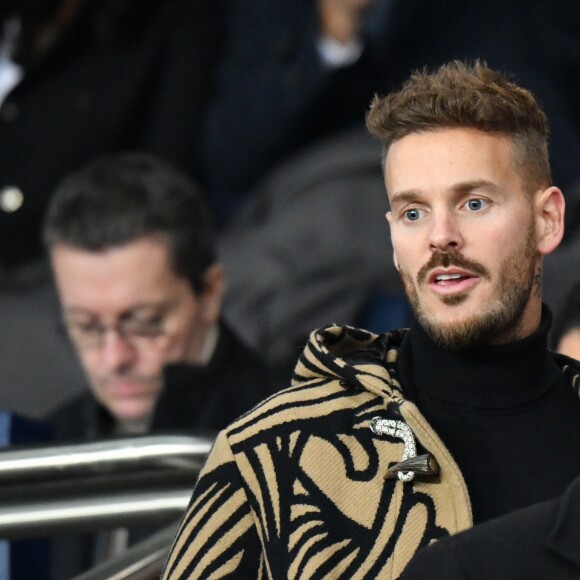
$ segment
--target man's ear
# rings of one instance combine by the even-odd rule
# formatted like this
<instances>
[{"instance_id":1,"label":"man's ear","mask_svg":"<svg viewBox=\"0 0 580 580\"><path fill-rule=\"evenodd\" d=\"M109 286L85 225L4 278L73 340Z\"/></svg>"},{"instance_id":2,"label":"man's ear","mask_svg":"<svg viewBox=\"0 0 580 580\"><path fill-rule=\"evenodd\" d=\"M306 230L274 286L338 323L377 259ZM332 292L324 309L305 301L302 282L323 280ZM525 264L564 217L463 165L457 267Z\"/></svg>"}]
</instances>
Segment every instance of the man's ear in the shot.
<instances>
[{"instance_id":1,"label":"man's ear","mask_svg":"<svg viewBox=\"0 0 580 580\"><path fill-rule=\"evenodd\" d=\"M393 250L393 260L395 267L398 270L396 271L400 271L400 268L398 260L395 252Z\"/></svg>"},{"instance_id":2,"label":"man's ear","mask_svg":"<svg viewBox=\"0 0 580 580\"><path fill-rule=\"evenodd\" d=\"M550 187L545 190L537 194L535 205L536 212L535 216L536 220L537 249L540 254L546 255L552 252L561 243L564 233L564 224L565 202L563 194L557 187Z\"/></svg>"},{"instance_id":3,"label":"man's ear","mask_svg":"<svg viewBox=\"0 0 580 580\"><path fill-rule=\"evenodd\" d=\"M222 300L225 284L225 275L223 266L219 263L215 263L208 267L203 276L204 289L198 298L203 302L204 308L204 315L207 321L212 324L218 322L221 311Z\"/></svg>"}]
</instances>

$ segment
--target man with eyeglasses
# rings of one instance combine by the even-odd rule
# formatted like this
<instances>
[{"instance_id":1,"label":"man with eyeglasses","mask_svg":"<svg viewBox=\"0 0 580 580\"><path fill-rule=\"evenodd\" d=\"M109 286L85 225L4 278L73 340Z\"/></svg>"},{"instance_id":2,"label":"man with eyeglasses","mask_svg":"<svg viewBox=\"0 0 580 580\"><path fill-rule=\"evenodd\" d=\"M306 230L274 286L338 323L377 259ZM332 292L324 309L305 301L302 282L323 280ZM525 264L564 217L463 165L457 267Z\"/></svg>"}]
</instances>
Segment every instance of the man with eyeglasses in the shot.
<instances>
[{"instance_id":1,"label":"man with eyeglasses","mask_svg":"<svg viewBox=\"0 0 580 580\"><path fill-rule=\"evenodd\" d=\"M210 219L198 186L164 163L145 154L127 153L100 158L67 178L57 190L51 202L43 233L63 311L64 323L84 369L91 389L67 402L49 418L58 439L90 439L103 436L169 432L219 430L269 394L267 373L260 359L243 344L219 318L224 278L223 267L217 262ZM62 557L68 567L55 576L68 577L95 563L95 559L77 564L68 547ZM104 549L105 555L114 549Z\"/></svg>"}]
</instances>

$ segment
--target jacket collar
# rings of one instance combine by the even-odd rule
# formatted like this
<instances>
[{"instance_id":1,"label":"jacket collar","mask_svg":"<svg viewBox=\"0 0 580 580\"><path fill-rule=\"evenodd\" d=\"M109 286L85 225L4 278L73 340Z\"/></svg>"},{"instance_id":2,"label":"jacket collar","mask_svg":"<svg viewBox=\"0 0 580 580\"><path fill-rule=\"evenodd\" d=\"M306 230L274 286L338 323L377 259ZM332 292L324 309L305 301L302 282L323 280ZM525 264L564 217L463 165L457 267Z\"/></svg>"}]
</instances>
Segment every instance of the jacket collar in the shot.
<instances>
[{"instance_id":1,"label":"jacket collar","mask_svg":"<svg viewBox=\"0 0 580 580\"><path fill-rule=\"evenodd\" d=\"M378 335L365 330L349 326L331 325L312 332L295 368L292 380L293 386L307 382L338 379L344 387L352 387L367 390L379 396L400 402L404 400L403 391L397 374L396 365L400 347L409 329L395 330ZM555 361L567 381L580 397L580 367L577 361L562 355L552 353Z\"/></svg>"},{"instance_id":2,"label":"jacket collar","mask_svg":"<svg viewBox=\"0 0 580 580\"><path fill-rule=\"evenodd\" d=\"M384 398L403 399L400 385L396 379L395 365L398 349L407 330L397 330L379 335L349 326L332 325L312 332L308 342L298 362L293 375L293 385L319 380L340 380L343 387L364 389Z\"/></svg>"}]
</instances>

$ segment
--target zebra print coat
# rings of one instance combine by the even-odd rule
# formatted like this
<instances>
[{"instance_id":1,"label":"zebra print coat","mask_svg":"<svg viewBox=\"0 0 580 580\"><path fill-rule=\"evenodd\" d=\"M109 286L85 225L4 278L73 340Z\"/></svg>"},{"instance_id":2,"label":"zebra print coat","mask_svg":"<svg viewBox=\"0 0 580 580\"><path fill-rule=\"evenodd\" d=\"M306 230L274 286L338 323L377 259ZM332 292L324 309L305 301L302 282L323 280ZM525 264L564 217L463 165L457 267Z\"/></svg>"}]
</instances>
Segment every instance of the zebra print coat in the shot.
<instances>
[{"instance_id":1,"label":"zebra print coat","mask_svg":"<svg viewBox=\"0 0 580 580\"><path fill-rule=\"evenodd\" d=\"M292 387L271 397L220 433L197 484L166 565L164 579L196 578L283 579L343 578L348 579L397 578L419 547L442 536L459 532L473 525L467 488L457 464L413 403L404 400L395 369L397 350L406 331L397 331L378 336L357 329L335 326L313 332L296 368ZM392 478L384 478L389 467L414 454L413 442L419 455L428 451L438 462L439 474L427 476L403 472ZM342 356L366 349L377 338L383 345L374 363L348 364Z\"/></svg>"}]
</instances>

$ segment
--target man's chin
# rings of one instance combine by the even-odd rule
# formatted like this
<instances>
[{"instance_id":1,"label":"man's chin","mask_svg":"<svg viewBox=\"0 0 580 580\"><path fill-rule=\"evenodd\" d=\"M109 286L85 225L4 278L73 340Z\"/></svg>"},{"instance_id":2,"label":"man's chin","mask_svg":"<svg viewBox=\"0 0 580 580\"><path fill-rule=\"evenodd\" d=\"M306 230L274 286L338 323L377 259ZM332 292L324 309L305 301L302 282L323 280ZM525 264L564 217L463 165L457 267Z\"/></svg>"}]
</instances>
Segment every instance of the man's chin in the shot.
<instances>
[{"instance_id":1,"label":"man's chin","mask_svg":"<svg viewBox=\"0 0 580 580\"><path fill-rule=\"evenodd\" d=\"M152 410L152 404L146 404L142 402L138 404L132 402L130 403L117 403L109 407L109 410L115 418L118 421L122 423L140 423L148 420Z\"/></svg>"},{"instance_id":2,"label":"man's chin","mask_svg":"<svg viewBox=\"0 0 580 580\"><path fill-rule=\"evenodd\" d=\"M510 308L501 307L485 310L481 305L476 309L465 309L461 314L459 309L455 316L446 316L442 315L435 317L423 314L418 314L417 318L422 327L435 343L448 350L457 351L467 350L487 345L496 344L516 339L518 335L523 308Z\"/></svg>"},{"instance_id":3,"label":"man's chin","mask_svg":"<svg viewBox=\"0 0 580 580\"><path fill-rule=\"evenodd\" d=\"M139 395L129 396L109 396L104 398L100 398L101 403L118 422L138 422L146 420L150 415L154 406L155 400L153 396L139 393Z\"/></svg>"},{"instance_id":4,"label":"man's chin","mask_svg":"<svg viewBox=\"0 0 580 580\"><path fill-rule=\"evenodd\" d=\"M470 309L459 308L456 312L446 313L440 313L436 316L423 313L417 316L419 322L425 331L434 342L447 350L458 351L473 348L482 344L487 340L487 327L482 327L481 322L481 312L474 312Z\"/></svg>"},{"instance_id":5,"label":"man's chin","mask_svg":"<svg viewBox=\"0 0 580 580\"><path fill-rule=\"evenodd\" d=\"M467 324L476 324L482 313L482 307L480 302L471 299L464 293L446 296L437 299L436 303L428 304L424 304L416 311L416 315L419 320L425 322L430 326L441 328L444 331L452 331L455 327Z\"/></svg>"}]
</instances>

